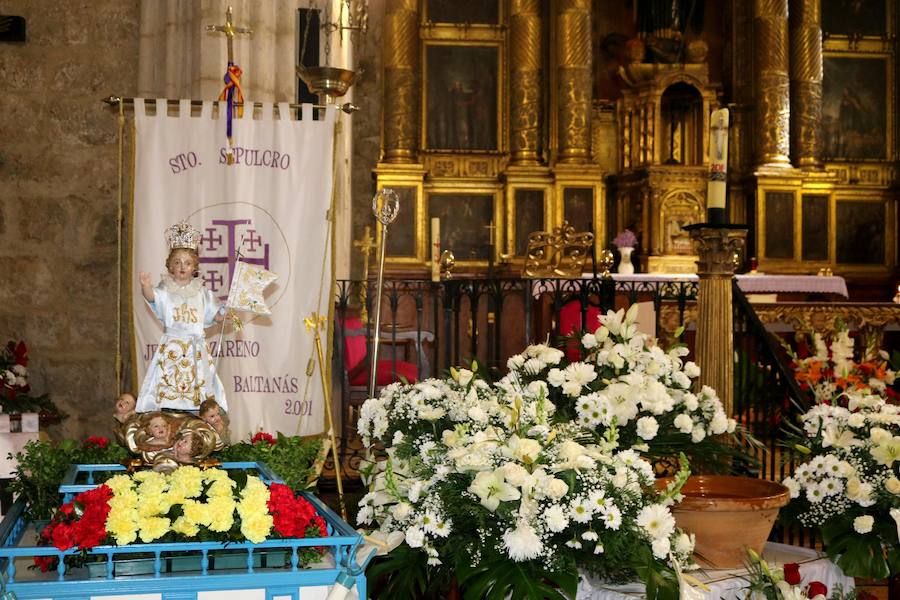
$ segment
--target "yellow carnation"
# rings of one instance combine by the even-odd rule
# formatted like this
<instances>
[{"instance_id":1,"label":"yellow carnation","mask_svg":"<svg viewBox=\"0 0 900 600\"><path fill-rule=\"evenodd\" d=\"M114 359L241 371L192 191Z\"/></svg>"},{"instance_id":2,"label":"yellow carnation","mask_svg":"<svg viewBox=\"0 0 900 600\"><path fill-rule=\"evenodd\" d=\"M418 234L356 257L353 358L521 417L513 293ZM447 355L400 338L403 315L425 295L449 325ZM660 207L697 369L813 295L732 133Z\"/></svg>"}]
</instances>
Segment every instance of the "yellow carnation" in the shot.
<instances>
[{"instance_id":1,"label":"yellow carnation","mask_svg":"<svg viewBox=\"0 0 900 600\"><path fill-rule=\"evenodd\" d=\"M264 541L269 534L273 525L273 518L267 512L248 515L242 515L241 528L241 532L251 543L260 543Z\"/></svg>"},{"instance_id":2,"label":"yellow carnation","mask_svg":"<svg viewBox=\"0 0 900 600\"><path fill-rule=\"evenodd\" d=\"M177 519L172 525L171 530L188 537L196 536L199 531L198 525L183 516Z\"/></svg>"},{"instance_id":3,"label":"yellow carnation","mask_svg":"<svg viewBox=\"0 0 900 600\"><path fill-rule=\"evenodd\" d=\"M209 520L209 529L213 531L220 532L228 531L234 523L234 517L235 503L233 499L229 497L220 497L211 499L206 506L207 510L206 513Z\"/></svg>"},{"instance_id":4,"label":"yellow carnation","mask_svg":"<svg viewBox=\"0 0 900 600\"><path fill-rule=\"evenodd\" d=\"M138 525L140 532L140 537L143 542L148 543L160 538L168 532L170 528L170 523L169 519L162 517L148 517L139 520Z\"/></svg>"},{"instance_id":5,"label":"yellow carnation","mask_svg":"<svg viewBox=\"0 0 900 600\"><path fill-rule=\"evenodd\" d=\"M204 477L202 471L196 467L190 466L185 466L176 470L170 475L169 482L169 488L170 492L175 494L182 498L193 498L197 497L201 494Z\"/></svg>"},{"instance_id":6,"label":"yellow carnation","mask_svg":"<svg viewBox=\"0 0 900 600\"><path fill-rule=\"evenodd\" d=\"M124 475L115 475L104 483L110 488L114 495L118 496L119 495L126 492L133 492L133 482L130 476L122 474Z\"/></svg>"},{"instance_id":7,"label":"yellow carnation","mask_svg":"<svg viewBox=\"0 0 900 600\"><path fill-rule=\"evenodd\" d=\"M132 543L137 538L137 527L135 519L128 513L110 511L106 523L107 532L112 536L116 544L121 545L126 545Z\"/></svg>"}]
</instances>

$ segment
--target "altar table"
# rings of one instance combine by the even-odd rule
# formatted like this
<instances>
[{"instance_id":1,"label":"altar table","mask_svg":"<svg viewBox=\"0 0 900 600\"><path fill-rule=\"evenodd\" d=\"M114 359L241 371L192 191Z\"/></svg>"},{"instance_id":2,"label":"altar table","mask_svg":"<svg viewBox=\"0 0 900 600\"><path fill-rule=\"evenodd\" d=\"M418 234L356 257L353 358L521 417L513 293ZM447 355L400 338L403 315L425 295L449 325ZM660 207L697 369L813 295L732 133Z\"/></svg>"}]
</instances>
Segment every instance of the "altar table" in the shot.
<instances>
[{"instance_id":1,"label":"altar table","mask_svg":"<svg viewBox=\"0 0 900 600\"><path fill-rule=\"evenodd\" d=\"M821 553L815 550L771 542L765 545L763 557L772 568L779 568L786 563L798 563L803 587L814 580L827 585L829 596L839 585L846 594L855 588L854 579L843 574L841 570ZM692 576L706 585L709 589L696 588L704 593L704 598L711 600L744 600L747 583L746 579L747 571L743 568L718 570L708 569L689 572ZM633 600L644 596L644 586L640 583L613 585L582 575L577 591L577 600Z\"/></svg>"},{"instance_id":2,"label":"altar table","mask_svg":"<svg viewBox=\"0 0 900 600\"><path fill-rule=\"evenodd\" d=\"M748 294L759 293L790 293L827 294L848 297L848 290L844 278L839 276L795 275L739 274L736 278L738 285L743 292ZM652 273L624 274L612 273L613 281L655 282L698 281L698 276L694 274L662 274Z\"/></svg>"}]
</instances>

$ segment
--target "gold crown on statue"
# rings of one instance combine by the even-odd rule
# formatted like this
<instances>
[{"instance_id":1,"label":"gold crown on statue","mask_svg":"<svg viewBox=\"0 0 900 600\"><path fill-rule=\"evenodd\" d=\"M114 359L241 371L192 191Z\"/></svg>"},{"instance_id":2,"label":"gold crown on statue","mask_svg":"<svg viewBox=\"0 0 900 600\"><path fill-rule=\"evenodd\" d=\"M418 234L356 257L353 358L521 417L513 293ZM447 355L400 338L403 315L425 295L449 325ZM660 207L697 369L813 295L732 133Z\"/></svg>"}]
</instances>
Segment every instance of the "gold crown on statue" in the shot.
<instances>
[{"instance_id":1,"label":"gold crown on statue","mask_svg":"<svg viewBox=\"0 0 900 600\"><path fill-rule=\"evenodd\" d=\"M190 249L196 251L198 250L201 238L201 232L186 221L181 221L166 229L165 233L165 237L169 250L180 249Z\"/></svg>"}]
</instances>

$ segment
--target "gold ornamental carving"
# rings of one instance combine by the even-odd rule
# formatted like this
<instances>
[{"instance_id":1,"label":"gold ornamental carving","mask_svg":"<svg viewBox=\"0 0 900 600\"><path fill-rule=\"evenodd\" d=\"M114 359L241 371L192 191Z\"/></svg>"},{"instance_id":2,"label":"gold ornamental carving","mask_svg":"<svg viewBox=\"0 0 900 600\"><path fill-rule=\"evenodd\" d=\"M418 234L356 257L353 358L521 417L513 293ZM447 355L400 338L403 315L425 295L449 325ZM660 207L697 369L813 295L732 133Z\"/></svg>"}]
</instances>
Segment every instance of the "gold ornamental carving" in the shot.
<instances>
[{"instance_id":1,"label":"gold ornamental carving","mask_svg":"<svg viewBox=\"0 0 900 600\"><path fill-rule=\"evenodd\" d=\"M558 114L559 163L587 163L590 158L590 121L592 90L591 57L591 3L587 0L561 0L558 5L557 25L558 89L559 93Z\"/></svg>"},{"instance_id":2,"label":"gold ornamental carving","mask_svg":"<svg viewBox=\"0 0 900 600\"><path fill-rule=\"evenodd\" d=\"M754 0L754 42L756 58L756 71L757 125L759 141L757 162L761 165L789 165L790 93L788 67L789 63L788 38L788 11L787 0Z\"/></svg>"},{"instance_id":3,"label":"gold ornamental carving","mask_svg":"<svg viewBox=\"0 0 900 600\"><path fill-rule=\"evenodd\" d=\"M529 233L527 256L523 271L523 278L578 278L582 275L585 262L589 256L594 237L592 232L578 232L564 220L562 226L555 228L550 232L542 231Z\"/></svg>"},{"instance_id":4,"label":"gold ornamental carving","mask_svg":"<svg viewBox=\"0 0 900 600\"><path fill-rule=\"evenodd\" d=\"M791 325L799 338L810 332L818 332L827 338L839 331L842 323L849 325L852 329L860 331L865 341L867 358L880 349L886 325L900 322L900 305L851 303L846 304L826 303L781 303L777 304L755 304L754 308L762 323L786 323Z\"/></svg>"},{"instance_id":5,"label":"gold ornamental carving","mask_svg":"<svg viewBox=\"0 0 900 600\"><path fill-rule=\"evenodd\" d=\"M510 86L510 124L511 164L537 164L539 157L540 122L541 111L541 37L540 0L515 0L511 5L510 28L510 61L511 65Z\"/></svg>"},{"instance_id":6,"label":"gold ornamental carving","mask_svg":"<svg viewBox=\"0 0 900 600\"><path fill-rule=\"evenodd\" d=\"M746 229L738 228L712 227L701 227L691 230L691 237L697 245L699 255L698 266L698 275L702 280L706 277L714 277L732 279L734 271L734 255L744 249L747 233Z\"/></svg>"},{"instance_id":7,"label":"gold ornamental carving","mask_svg":"<svg viewBox=\"0 0 900 600\"><path fill-rule=\"evenodd\" d=\"M820 23L820 0L792 0L790 8L790 31L791 129L793 157L796 166L811 168L821 168L822 144L821 128L822 112L822 90L823 72L822 33Z\"/></svg>"},{"instance_id":8,"label":"gold ornamental carving","mask_svg":"<svg viewBox=\"0 0 900 600\"><path fill-rule=\"evenodd\" d=\"M384 102L383 153L385 162L413 162L416 156L418 133L418 113L417 109L418 87L418 17L416 0L391 0L388 4L388 12L385 18L384 35L384 83L385 95Z\"/></svg>"}]
</instances>

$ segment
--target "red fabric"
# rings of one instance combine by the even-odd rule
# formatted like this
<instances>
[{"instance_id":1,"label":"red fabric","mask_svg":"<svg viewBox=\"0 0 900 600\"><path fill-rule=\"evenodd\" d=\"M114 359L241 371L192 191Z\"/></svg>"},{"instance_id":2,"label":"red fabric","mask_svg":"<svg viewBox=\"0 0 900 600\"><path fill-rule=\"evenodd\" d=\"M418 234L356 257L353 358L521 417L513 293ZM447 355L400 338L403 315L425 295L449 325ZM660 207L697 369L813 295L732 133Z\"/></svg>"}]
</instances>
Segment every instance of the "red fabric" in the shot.
<instances>
[{"instance_id":1,"label":"red fabric","mask_svg":"<svg viewBox=\"0 0 900 600\"><path fill-rule=\"evenodd\" d=\"M348 373L352 372L367 358L366 330L360 319L355 317L350 317L345 319L343 324L344 334L345 367ZM403 379L410 383L416 382L418 378L418 370L416 365L407 361L397 360L395 368L393 359L379 360L376 372L376 386L385 386ZM354 386L364 386L368 384L371 371L367 368L362 369L351 377L350 384ZM397 376L392 375L395 369Z\"/></svg>"},{"instance_id":2,"label":"red fabric","mask_svg":"<svg viewBox=\"0 0 900 600\"><path fill-rule=\"evenodd\" d=\"M581 314L581 305L580 301L572 300L563 305L559 317L559 330L560 336L566 336L578 331L594 332L600 325L599 321L600 311L597 307L589 305L586 311L586 323L582 323ZM581 360L580 345L578 342L570 341L565 348L567 358L571 361Z\"/></svg>"},{"instance_id":3,"label":"red fabric","mask_svg":"<svg viewBox=\"0 0 900 600\"><path fill-rule=\"evenodd\" d=\"M410 383L416 382L418 377L417 367L415 364L405 361L396 360L396 369L397 377L393 377L394 364L392 360L379 360L376 375L376 386L385 386L403 379ZM355 386L368 384L370 372L367 368L359 372L351 379L350 383Z\"/></svg>"}]
</instances>

